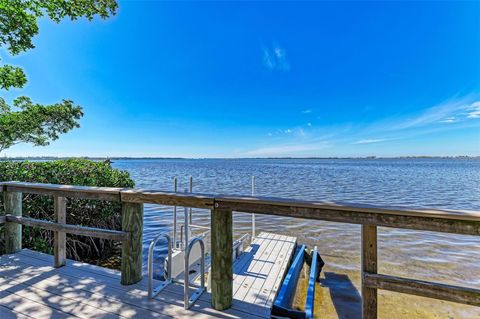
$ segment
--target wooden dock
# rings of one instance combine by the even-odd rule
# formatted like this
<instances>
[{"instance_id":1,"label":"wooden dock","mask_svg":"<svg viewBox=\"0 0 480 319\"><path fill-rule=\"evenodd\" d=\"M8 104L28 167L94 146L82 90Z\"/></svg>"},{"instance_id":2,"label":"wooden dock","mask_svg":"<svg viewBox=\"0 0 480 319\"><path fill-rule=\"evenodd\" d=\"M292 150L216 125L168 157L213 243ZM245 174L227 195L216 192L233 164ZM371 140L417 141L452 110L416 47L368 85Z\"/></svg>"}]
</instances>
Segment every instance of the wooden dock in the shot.
<instances>
[{"instance_id":1,"label":"wooden dock","mask_svg":"<svg viewBox=\"0 0 480 319\"><path fill-rule=\"evenodd\" d=\"M0 225L4 225L4 250L7 255L0 257L0 318L15 317L96 317L193 317L264 318L278 289L281 270L289 256L274 252L291 243L292 238L273 237L269 234L260 234L250 249L251 259L244 257L234 265L232 258L233 252L233 212L272 215L361 225L361 261L362 319L378 319L378 289L470 305L480 307L480 289L419 280L378 273L379 253L377 233L379 227L386 227L480 236L480 211L460 211L425 209L409 209L402 207L379 207L370 205L247 196L167 192L159 190L134 189L12 182L0 182L0 190L4 197L4 209L0 209ZM146 299L146 284L142 274L143 204L156 204L210 210L211 248L211 267L209 275L211 293L204 294L189 312L183 309L183 286L172 286L153 300ZM65 238L64 234L74 234L118 241L122 243L122 263L120 272L69 261L63 266L65 258ZM65 198L77 198L116 202L121 205L121 231L65 223L66 203ZM54 249L55 257L22 250L22 226L37 227L55 232ZM34 194L53 197L55 221L31 218L22 214L23 194Z\"/></svg>"},{"instance_id":2,"label":"wooden dock","mask_svg":"<svg viewBox=\"0 0 480 319\"><path fill-rule=\"evenodd\" d=\"M17 253L0 257L0 318L64 318L68 317L89 318L179 318L185 317L200 318L269 318L271 307L296 244L296 238L268 233L261 233L234 264L234 300L231 308L225 311L214 310L211 306L211 295L205 292L199 301L189 310L183 309L183 285L175 284L170 286L152 300L147 299L147 279L133 285L125 286L120 284L120 272L88 264L68 260L65 267L53 268L53 256L40 253L25 249Z\"/></svg>"}]
</instances>

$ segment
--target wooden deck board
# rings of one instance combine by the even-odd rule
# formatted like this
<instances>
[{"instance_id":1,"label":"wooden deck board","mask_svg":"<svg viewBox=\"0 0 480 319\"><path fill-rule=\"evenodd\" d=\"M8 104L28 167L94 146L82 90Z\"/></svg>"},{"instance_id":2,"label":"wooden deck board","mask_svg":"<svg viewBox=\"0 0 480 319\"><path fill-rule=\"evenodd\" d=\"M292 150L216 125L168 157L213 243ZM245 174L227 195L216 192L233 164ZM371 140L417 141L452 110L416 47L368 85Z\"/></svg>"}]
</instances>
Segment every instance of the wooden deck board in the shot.
<instances>
[{"instance_id":1,"label":"wooden deck board","mask_svg":"<svg viewBox=\"0 0 480 319\"><path fill-rule=\"evenodd\" d=\"M234 278L234 288L237 288L234 293L234 299L242 300L248 304L254 304L260 307L264 307L264 312L269 314L273 302L273 298L268 298L272 295L276 296L279 287L274 284L278 281L281 281L296 244L296 238L292 237L268 233L261 233L254 241L251 245L251 247L259 246L258 250L254 252L250 262L243 266L241 272ZM283 263L286 259L287 263Z\"/></svg>"},{"instance_id":2,"label":"wooden deck board","mask_svg":"<svg viewBox=\"0 0 480 319\"><path fill-rule=\"evenodd\" d=\"M177 284L171 285L153 300L147 298L147 283L146 278L136 285L126 286L120 285L120 275L118 271L78 262L67 260L67 265L60 268L53 268L53 256L24 249L16 254L0 256L0 318L8 318L132 318L251 318L255 319L269 317L271 304L268 297L276 294L275 282L280 281L295 245L295 238L262 232L246 250L244 254L234 265L234 291L238 292L234 297L232 308L221 312L210 308L210 293L204 293L190 310L183 309L183 286ZM248 288L240 287L238 283L247 284Z\"/></svg>"}]
</instances>

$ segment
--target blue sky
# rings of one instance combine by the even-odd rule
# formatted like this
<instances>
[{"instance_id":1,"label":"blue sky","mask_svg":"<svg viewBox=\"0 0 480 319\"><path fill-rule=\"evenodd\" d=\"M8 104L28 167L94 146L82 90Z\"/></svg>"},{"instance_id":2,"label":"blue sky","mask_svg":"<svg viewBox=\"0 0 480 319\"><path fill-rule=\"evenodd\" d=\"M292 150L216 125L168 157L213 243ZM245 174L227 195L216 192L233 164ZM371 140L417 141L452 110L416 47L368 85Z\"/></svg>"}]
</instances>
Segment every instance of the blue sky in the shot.
<instances>
[{"instance_id":1,"label":"blue sky","mask_svg":"<svg viewBox=\"0 0 480 319\"><path fill-rule=\"evenodd\" d=\"M4 153L9 156L40 155L67 156L170 156L195 157L333 156L480 155L480 2L352 2L193 2L120 1L119 14L107 20L64 22L58 24L45 20L41 21L35 49L15 57L0 51L3 61L24 66L30 81L24 89L0 93L9 100L20 94L30 95L38 103L54 103L64 98L71 99L84 108L85 114L80 128L70 132L47 147L15 146Z\"/></svg>"}]
</instances>

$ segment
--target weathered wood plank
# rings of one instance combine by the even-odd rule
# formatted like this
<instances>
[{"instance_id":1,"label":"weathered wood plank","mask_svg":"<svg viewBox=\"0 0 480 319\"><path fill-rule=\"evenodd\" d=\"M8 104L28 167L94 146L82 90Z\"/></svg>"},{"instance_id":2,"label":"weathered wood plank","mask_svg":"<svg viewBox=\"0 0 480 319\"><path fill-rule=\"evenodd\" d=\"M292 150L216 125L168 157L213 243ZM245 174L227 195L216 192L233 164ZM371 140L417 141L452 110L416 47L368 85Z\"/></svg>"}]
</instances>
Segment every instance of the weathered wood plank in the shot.
<instances>
[{"instance_id":1,"label":"weathered wood plank","mask_svg":"<svg viewBox=\"0 0 480 319\"><path fill-rule=\"evenodd\" d=\"M67 298L66 303L69 304L76 303L82 311L94 307L94 318L116 315L126 318L134 317L145 318L171 318L166 315L150 311L123 301L125 298L113 298L109 296L108 292L101 288L101 284L97 283L92 280L88 283L84 280L66 275L62 275L42 270L32 270L27 266L18 262L19 267L14 270L1 271L0 285L1 289L7 289L9 285L15 284L14 288L28 288L38 294L43 294L44 291L52 295L51 299L59 300L60 298ZM78 314L83 318L90 314ZM63 268L68 270L68 267ZM56 306L57 303L52 306Z\"/></svg>"},{"instance_id":2,"label":"weathered wood plank","mask_svg":"<svg viewBox=\"0 0 480 319\"><path fill-rule=\"evenodd\" d=\"M20 251L22 248L22 225L15 223L10 222L6 216L5 233L5 254L14 253ZM21 218L22 214L22 193L6 191L4 194L4 199L5 213L7 216L11 215L16 217Z\"/></svg>"},{"instance_id":3,"label":"weathered wood plank","mask_svg":"<svg viewBox=\"0 0 480 319\"><path fill-rule=\"evenodd\" d=\"M21 313L18 312L8 308L8 307L1 305L0 306L0 318L5 319L32 319L32 317L30 317ZM35 318L38 319L40 318Z\"/></svg>"},{"instance_id":4,"label":"weathered wood plank","mask_svg":"<svg viewBox=\"0 0 480 319\"><path fill-rule=\"evenodd\" d=\"M236 294L242 286L247 277L249 272L252 272L254 267L255 267L256 263L260 262L262 256L266 254L270 246L275 244L275 242L271 240L275 234L262 232L261 235L258 235L254 242L252 242L251 246L255 247L255 251L252 251L247 254L248 259L243 260L239 260L238 266L236 261L234 264L234 271L233 275L234 287L233 294L236 299L244 299Z\"/></svg>"},{"instance_id":5,"label":"weathered wood plank","mask_svg":"<svg viewBox=\"0 0 480 319\"><path fill-rule=\"evenodd\" d=\"M66 233L61 231L54 231L54 266L57 268L65 265L66 261ZM62 224L66 224L66 198L64 197L54 196L54 206L55 216L58 223Z\"/></svg>"},{"instance_id":6,"label":"weathered wood plank","mask_svg":"<svg viewBox=\"0 0 480 319\"><path fill-rule=\"evenodd\" d=\"M98 187L70 185L48 184L37 183L7 182L0 183L6 188L6 191L19 192L66 197L73 198L94 199L98 200L115 201L120 201L120 192L123 188Z\"/></svg>"},{"instance_id":7,"label":"weathered wood plank","mask_svg":"<svg viewBox=\"0 0 480 319\"><path fill-rule=\"evenodd\" d=\"M480 306L480 289L475 289L443 284L419 280L417 280L367 272L363 274L363 280L366 286L371 288L382 289L402 293L426 297L442 300L465 304L476 306Z\"/></svg>"},{"instance_id":8,"label":"weathered wood plank","mask_svg":"<svg viewBox=\"0 0 480 319\"><path fill-rule=\"evenodd\" d=\"M221 208L256 213L272 214L302 218L319 219L362 224L374 224L378 221L369 215L388 215L408 217L416 217L439 219L445 219L457 221L469 221L480 222L480 211L472 211L464 210L460 211L448 210L410 209L403 207L380 207L372 205L314 201L305 201L293 199L261 197L237 196L226 196L203 194L190 194L166 192L154 190L130 189L47 184L8 182L0 183L3 190L54 195L66 197L91 198L105 200L120 200L128 202L145 203L154 203L168 205L176 205L203 208L211 208L216 203ZM478 224L465 232L475 234L480 234ZM378 222L385 223L392 225L394 221L390 222L387 217L384 221L379 218ZM471 225L467 223L449 227L449 229ZM415 224L417 220L413 219L411 224ZM352 213L354 218L350 218Z\"/></svg>"},{"instance_id":9,"label":"weathered wood plank","mask_svg":"<svg viewBox=\"0 0 480 319\"><path fill-rule=\"evenodd\" d=\"M10 255L0 257L0 262L11 261L13 265L19 265L23 269L28 269L26 275L47 277L52 281L57 280L62 284L84 291L103 294L107 300L116 300L123 309L129 306L136 306L176 318L259 318L256 312L252 313L245 303L237 304L238 309L230 309L223 311L218 311L211 308L210 303L210 294L205 292L190 310L184 310L183 305L183 285L172 285L166 288L165 293L158 294L153 302L147 298L147 284L146 279L134 285L126 286L120 285L120 272L88 264L67 260L67 266L53 270L52 264L53 256L25 250L13 255L13 261ZM3 275L4 271L0 269L0 274ZM143 318L139 312L137 317ZM193 286L190 293L193 293Z\"/></svg>"},{"instance_id":10,"label":"weathered wood plank","mask_svg":"<svg viewBox=\"0 0 480 319\"><path fill-rule=\"evenodd\" d=\"M270 287L270 293L268 297L265 301L265 305L268 305L271 309L273 302L277 295L279 291L281 285L288 269L290 262L293 257L297 241L296 237L287 237L286 241L290 243L291 247L287 252L288 252L286 256L284 256L279 273L279 274L275 279L273 286Z\"/></svg>"},{"instance_id":11,"label":"weathered wood plank","mask_svg":"<svg viewBox=\"0 0 480 319\"><path fill-rule=\"evenodd\" d=\"M121 282L124 285L130 285L138 282L142 280L142 251L143 229L143 204L122 202L122 230L130 233L130 238L128 241L124 241L122 245Z\"/></svg>"},{"instance_id":12,"label":"weathered wood plank","mask_svg":"<svg viewBox=\"0 0 480 319\"><path fill-rule=\"evenodd\" d=\"M368 273L377 273L377 226L362 225L361 238L362 236L361 255L361 268L362 274ZM362 282L362 319L377 319L377 298L378 296L376 287L368 287L363 279Z\"/></svg>"},{"instance_id":13,"label":"weathered wood plank","mask_svg":"<svg viewBox=\"0 0 480 319\"><path fill-rule=\"evenodd\" d=\"M214 309L221 310L230 308L232 304L233 294L232 254L233 252L232 246L233 242L232 225L232 210L216 209L211 210L211 250L212 254L211 267L211 281L212 305Z\"/></svg>"},{"instance_id":14,"label":"weathered wood plank","mask_svg":"<svg viewBox=\"0 0 480 319\"><path fill-rule=\"evenodd\" d=\"M270 211L278 209L283 210L282 207L295 207L300 209L309 208L313 209L364 213L372 213L386 215L395 215L451 219L458 220L480 221L480 211L466 210L459 210L412 208L393 206L379 206L366 204L325 201L310 201L287 198L265 197L234 196L230 195L215 195L215 200L219 208L232 208L232 205L238 205L238 207L247 207L246 212L256 212L257 208L259 213L266 209ZM244 211L241 209L237 210L235 207L234 211Z\"/></svg>"},{"instance_id":15,"label":"weathered wood plank","mask_svg":"<svg viewBox=\"0 0 480 319\"><path fill-rule=\"evenodd\" d=\"M267 304L268 298L272 289L275 280L278 276L282 276L284 275L279 273L284 257L287 252L286 250L289 245L286 241L286 236L279 235L276 239L272 239L276 242L276 246L272 249L270 254L264 262L259 274L254 280L251 285L251 291L248 292L243 300L252 303L256 303L256 302L265 304L267 308L271 308L271 304ZM260 278L260 276L264 276L264 278ZM257 290L257 294L253 292Z\"/></svg>"},{"instance_id":16,"label":"weathered wood plank","mask_svg":"<svg viewBox=\"0 0 480 319\"><path fill-rule=\"evenodd\" d=\"M28 299L35 302L66 313L86 319L105 318L115 319L120 317L117 315L103 310L99 307L95 307L91 306L83 300L77 300L73 298L65 296L67 292L53 293L45 288L45 286L38 287L32 284L26 284L14 279L8 279L10 280L0 279L0 290L8 292L19 296L23 299Z\"/></svg>"},{"instance_id":17,"label":"weathered wood plank","mask_svg":"<svg viewBox=\"0 0 480 319\"><path fill-rule=\"evenodd\" d=\"M37 227L53 231L59 231L72 234L94 237L112 240L121 241L128 241L130 234L126 232L120 231L103 229L84 226L77 225L63 224L59 224L55 222L48 221L30 218L26 217L22 217L7 215L6 218L8 222L21 225Z\"/></svg>"},{"instance_id":18,"label":"weathered wood plank","mask_svg":"<svg viewBox=\"0 0 480 319\"><path fill-rule=\"evenodd\" d=\"M11 310L16 314L22 314L17 318L22 318L22 315L27 318L44 319L55 319L72 318L73 316L64 312L54 309L37 302L10 292L6 291L0 291L0 304L4 307ZM4 318L2 315L2 319Z\"/></svg>"},{"instance_id":19,"label":"weathered wood plank","mask_svg":"<svg viewBox=\"0 0 480 319\"><path fill-rule=\"evenodd\" d=\"M254 241L249 245L240 258L235 261L233 267L233 279L234 281L242 274L247 270L249 265L257 254L262 253L259 251L263 249L267 246L261 244L268 238L265 238L271 234L262 232L261 234L257 235Z\"/></svg>"},{"instance_id":20,"label":"weathered wood plank","mask_svg":"<svg viewBox=\"0 0 480 319\"><path fill-rule=\"evenodd\" d=\"M258 275L260 278L262 275L260 272L262 268L266 262L276 244L276 240L272 240L280 235L272 234L267 234L272 236L266 241L264 243L265 248L260 252L260 250L256 253L251 263L248 264L242 273L235 277L234 284L233 297L239 300L246 301L245 298L248 294L252 288L252 285ZM255 274L255 276L251 276L250 274ZM264 281L265 277L260 280ZM252 293L256 293L259 291L251 292Z\"/></svg>"},{"instance_id":21,"label":"weathered wood plank","mask_svg":"<svg viewBox=\"0 0 480 319\"><path fill-rule=\"evenodd\" d=\"M121 191L121 198L122 202L143 203L147 203L171 206L179 206L201 208L211 209L214 205L214 199L213 195L204 194L186 193L167 192L152 190L130 189Z\"/></svg>"},{"instance_id":22,"label":"weathered wood plank","mask_svg":"<svg viewBox=\"0 0 480 319\"><path fill-rule=\"evenodd\" d=\"M278 199L279 202L266 201L262 201L262 198L253 198L243 199L237 202L232 199L226 200L222 199L216 199L216 205L223 209L229 209L235 211L299 218L320 220L358 224L373 225L389 227L454 233L470 235L480 235L480 212L471 212L463 214L456 214L452 213L431 211L427 212L403 210L387 210L370 207L337 206L332 204L326 205L309 202L294 201Z\"/></svg>"}]
</instances>

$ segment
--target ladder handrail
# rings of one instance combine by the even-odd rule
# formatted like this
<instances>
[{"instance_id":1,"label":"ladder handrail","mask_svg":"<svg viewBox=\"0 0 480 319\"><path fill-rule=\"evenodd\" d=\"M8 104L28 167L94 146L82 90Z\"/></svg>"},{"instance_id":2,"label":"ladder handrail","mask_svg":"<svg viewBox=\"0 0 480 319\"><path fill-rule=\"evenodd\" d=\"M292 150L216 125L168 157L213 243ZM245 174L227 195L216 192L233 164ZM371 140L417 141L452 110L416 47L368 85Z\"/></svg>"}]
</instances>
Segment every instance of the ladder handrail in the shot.
<instances>
[{"instance_id":1,"label":"ladder handrail","mask_svg":"<svg viewBox=\"0 0 480 319\"><path fill-rule=\"evenodd\" d=\"M171 273L172 252L171 237L165 233L160 234L152 240L149 246L148 255L148 297L151 299L161 291L169 284L172 282ZM154 249L156 245L161 238L167 238L168 256L168 260L166 274L166 278L155 290L153 287L153 257Z\"/></svg>"},{"instance_id":2,"label":"ladder handrail","mask_svg":"<svg viewBox=\"0 0 480 319\"><path fill-rule=\"evenodd\" d=\"M189 309L205 290L205 245L202 238L196 237L190 241L185 251L185 259L184 282L184 308ZM190 285L189 276L189 261L190 253L192 248L196 243L200 243L201 255L201 283L200 287L196 290L191 298L189 298L189 289Z\"/></svg>"}]
</instances>

